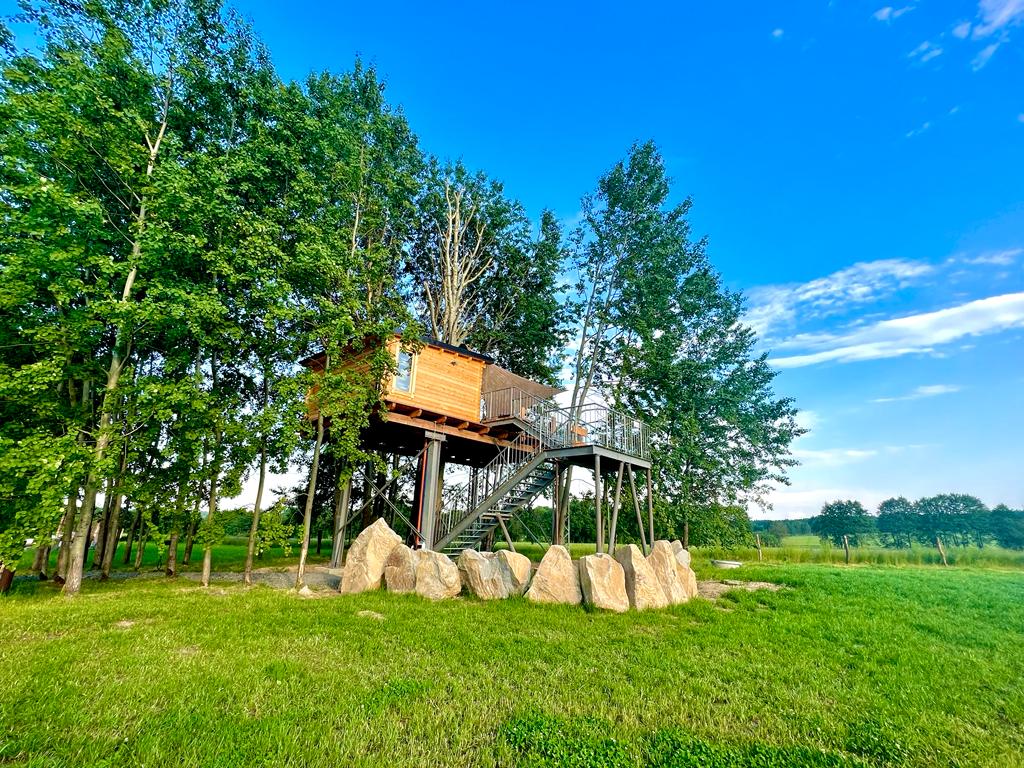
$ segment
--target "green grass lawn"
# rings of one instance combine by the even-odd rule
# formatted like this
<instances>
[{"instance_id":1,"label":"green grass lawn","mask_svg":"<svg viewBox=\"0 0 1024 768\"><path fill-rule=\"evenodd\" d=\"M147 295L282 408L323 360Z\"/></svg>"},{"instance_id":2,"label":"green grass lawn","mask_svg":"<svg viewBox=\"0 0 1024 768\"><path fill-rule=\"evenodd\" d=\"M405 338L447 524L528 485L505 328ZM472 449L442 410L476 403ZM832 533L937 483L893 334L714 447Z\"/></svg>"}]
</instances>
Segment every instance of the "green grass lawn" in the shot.
<instances>
[{"instance_id":1,"label":"green grass lawn","mask_svg":"<svg viewBox=\"0 0 1024 768\"><path fill-rule=\"evenodd\" d=\"M50 585L21 582L0 605L0 764L16 766L188 765L192 766L529 765L600 766L1007 766L1024 764L1024 573L992 570L768 564L727 572L730 577L776 581L791 588L778 592L733 592L715 604L701 599L666 611L612 615L571 607L535 606L519 598L494 604L465 599L436 604L387 593L305 600L289 592L220 584L204 590L191 581L88 582L79 598L66 601ZM358 614L374 610L383 620Z\"/></svg>"}]
</instances>

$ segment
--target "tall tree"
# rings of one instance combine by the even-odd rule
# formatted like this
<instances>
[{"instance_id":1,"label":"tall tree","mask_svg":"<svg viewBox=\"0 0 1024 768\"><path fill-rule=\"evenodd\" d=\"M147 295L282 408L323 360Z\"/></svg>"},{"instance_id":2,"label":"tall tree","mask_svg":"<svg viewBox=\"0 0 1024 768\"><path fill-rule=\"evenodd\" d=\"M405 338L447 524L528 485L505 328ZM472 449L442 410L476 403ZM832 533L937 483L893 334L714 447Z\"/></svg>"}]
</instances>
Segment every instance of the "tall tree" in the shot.
<instances>
[{"instance_id":1,"label":"tall tree","mask_svg":"<svg viewBox=\"0 0 1024 768\"><path fill-rule=\"evenodd\" d=\"M541 215L539 237L524 251L518 237L504 240L500 267L481 280L480 291L482 309L477 326L471 331L468 340L471 347L491 353L500 365L522 376L551 385L557 385L563 361L563 349L568 337L568 310L564 300L561 274L567 265L568 251L564 244L561 227L553 212L546 210Z\"/></svg>"}]
</instances>

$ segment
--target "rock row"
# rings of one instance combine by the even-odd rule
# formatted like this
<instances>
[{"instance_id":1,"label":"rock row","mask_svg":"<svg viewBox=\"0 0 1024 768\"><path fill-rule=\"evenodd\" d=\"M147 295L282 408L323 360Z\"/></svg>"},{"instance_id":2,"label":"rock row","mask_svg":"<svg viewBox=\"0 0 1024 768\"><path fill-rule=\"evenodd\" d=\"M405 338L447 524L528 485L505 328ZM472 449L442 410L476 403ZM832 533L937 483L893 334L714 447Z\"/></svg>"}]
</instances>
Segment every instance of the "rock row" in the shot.
<instances>
[{"instance_id":1,"label":"rock row","mask_svg":"<svg viewBox=\"0 0 1024 768\"><path fill-rule=\"evenodd\" d=\"M619 547L614 557L604 553L589 555L574 563L565 546L554 545L547 550L531 580L532 564L524 555L505 550L490 553L467 549L460 554L456 563L442 553L428 550L411 550L382 518L359 533L348 552L339 589L345 595L382 588L398 593L414 593L432 600L453 598L465 591L482 599L491 600L523 595L532 602L577 605L582 604L616 612L655 609L685 602L698 595L696 577L690 565L690 553L677 541L656 541L648 557L634 544Z\"/></svg>"}]
</instances>

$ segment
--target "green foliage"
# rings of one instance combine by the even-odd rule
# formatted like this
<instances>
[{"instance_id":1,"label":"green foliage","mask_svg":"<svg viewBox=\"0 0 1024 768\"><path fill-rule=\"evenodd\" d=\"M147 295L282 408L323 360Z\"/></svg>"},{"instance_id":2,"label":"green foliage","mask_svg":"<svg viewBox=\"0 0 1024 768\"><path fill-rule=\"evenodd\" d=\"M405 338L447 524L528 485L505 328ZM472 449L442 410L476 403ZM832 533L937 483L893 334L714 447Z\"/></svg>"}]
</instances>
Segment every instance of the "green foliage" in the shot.
<instances>
[{"instance_id":1,"label":"green foliage","mask_svg":"<svg viewBox=\"0 0 1024 768\"><path fill-rule=\"evenodd\" d=\"M256 554L260 556L274 547L280 547L286 556L290 555L292 540L296 532L296 527L285 522L291 517L291 511L287 508L282 500L261 514L258 530L256 546Z\"/></svg>"},{"instance_id":2,"label":"green foliage","mask_svg":"<svg viewBox=\"0 0 1024 768\"><path fill-rule=\"evenodd\" d=\"M592 768L636 765L626 747L608 735L608 725L597 718L580 717L569 719L548 716L538 712L531 712L516 718L503 725L500 731L501 737L517 755L516 765L529 767L538 766L551 766L555 768Z\"/></svg>"},{"instance_id":3,"label":"green foliage","mask_svg":"<svg viewBox=\"0 0 1024 768\"><path fill-rule=\"evenodd\" d=\"M831 502L825 505L819 515L812 519L811 526L814 533L824 540L829 540L834 546L843 546L845 536L851 546L857 546L865 536L874 531L874 521L860 502L851 500Z\"/></svg>"},{"instance_id":4,"label":"green foliage","mask_svg":"<svg viewBox=\"0 0 1024 768\"><path fill-rule=\"evenodd\" d=\"M782 747L758 744L744 745L710 742L676 731L661 731L653 737L648 748L649 759L643 764L652 768L847 768L868 767L870 763L841 753L804 747Z\"/></svg>"}]
</instances>

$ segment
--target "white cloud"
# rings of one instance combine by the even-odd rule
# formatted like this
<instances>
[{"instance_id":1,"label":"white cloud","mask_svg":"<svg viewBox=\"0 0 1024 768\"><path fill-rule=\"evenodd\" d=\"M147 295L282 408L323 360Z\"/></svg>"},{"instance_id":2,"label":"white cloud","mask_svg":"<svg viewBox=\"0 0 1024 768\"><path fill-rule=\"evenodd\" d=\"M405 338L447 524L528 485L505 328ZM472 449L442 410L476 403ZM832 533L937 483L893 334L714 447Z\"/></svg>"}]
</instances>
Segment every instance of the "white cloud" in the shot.
<instances>
[{"instance_id":1,"label":"white cloud","mask_svg":"<svg viewBox=\"0 0 1024 768\"><path fill-rule=\"evenodd\" d=\"M961 387L957 385L941 384L934 385L924 385L916 387L913 391L905 395L899 396L876 398L871 401L878 403L884 403L909 400L914 400L948 394L954 393L960 391Z\"/></svg>"},{"instance_id":2,"label":"white cloud","mask_svg":"<svg viewBox=\"0 0 1024 768\"><path fill-rule=\"evenodd\" d=\"M992 57L1000 45L1002 41L998 41L988 45L979 52L972 61L972 69L977 72L984 67Z\"/></svg>"},{"instance_id":3,"label":"white cloud","mask_svg":"<svg viewBox=\"0 0 1024 768\"><path fill-rule=\"evenodd\" d=\"M1014 25L1024 22L1024 0L979 0L978 15L980 22L974 27L973 34L974 38L978 39L992 35Z\"/></svg>"},{"instance_id":4,"label":"white cloud","mask_svg":"<svg viewBox=\"0 0 1024 768\"><path fill-rule=\"evenodd\" d=\"M971 30L971 23L968 21L963 21L954 26L952 30L953 36L959 39L963 39L967 38Z\"/></svg>"},{"instance_id":5,"label":"white cloud","mask_svg":"<svg viewBox=\"0 0 1024 768\"><path fill-rule=\"evenodd\" d=\"M767 500L773 508L771 512L765 511L765 516L775 519L794 519L810 517L818 514L824 505L835 500L853 499L861 501L869 511L874 510L883 500L900 494L893 492L883 491L873 488L830 487L803 489L798 490L790 487L780 487L770 492Z\"/></svg>"},{"instance_id":6,"label":"white cloud","mask_svg":"<svg viewBox=\"0 0 1024 768\"><path fill-rule=\"evenodd\" d=\"M784 34L784 30L781 28L775 28L771 33L773 37L777 39L782 37Z\"/></svg>"},{"instance_id":7,"label":"white cloud","mask_svg":"<svg viewBox=\"0 0 1024 768\"><path fill-rule=\"evenodd\" d=\"M964 263L974 265L985 265L1008 266L1012 265L1018 256L1024 253L1024 248L1016 248L999 251L987 252L975 257L964 259Z\"/></svg>"},{"instance_id":8,"label":"white cloud","mask_svg":"<svg viewBox=\"0 0 1024 768\"><path fill-rule=\"evenodd\" d=\"M1017 121L1021 123L1024 123L1024 113L1020 113L1017 117Z\"/></svg>"},{"instance_id":9,"label":"white cloud","mask_svg":"<svg viewBox=\"0 0 1024 768\"><path fill-rule=\"evenodd\" d=\"M876 20L884 22L893 20L913 10L913 6L907 6L897 9L890 6L879 8L873 15Z\"/></svg>"},{"instance_id":10,"label":"white cloud","mask_svg":"<svg viewBox=\"0 0 1024 768\"><path fill-rule=\"evenodd\" d=\"M811 333L799 334L776 345L777 349L803 350L799 353L772 359L770 363L779 368L795 368L829 362L844 363L933 352L937 347L971 337L1024 327L1024 292L985 298L942 310L880 321L842 333Z\"/></svg>"},{"instance_id":11,"label":"white cloud","mask_svg":"<svg viewBox=\"0 0 1024 768\"><path fill-rule=\"evenodd\" d=\"M838 467L862 461L878 455L878 451L874 449L851 449L839 448L814 450L794 448L791 453L795 458L799 459L802 465L809 466L817 466Z\"/></svg>"},{"instance_id":12,"label":"white cloud","mask_svg":"<svg viewBox=\"0 0 1024 768\"><path fill-rule=\"evenodd\" d=\"M759 335L766 335L776 327L791 323L798 317L803 319L824 317L845 312L852 306L874 303L916 282L933 271L934 267L926 263L899 259L887 259L858 263L823 277L799 284L773 285L755 288L748 292L749 308L743 321L755 329Z\"/></svg>"},{"instance_id":13,"label":"white cloud","mask_svg":"<svg viewBox=\"0 0 1024 768\"><path fill-rule=\"evenodd\" d=\"M925 41L907 54L907 57L911 59L917 59L920 63L924 63L935 58L943 53L943 49L939 46L929 41Z\"/></svg>"},{"instance_id":14,"label":"white cloud","mask_svg":"<svg viewBox=\"0 0 1024 768\"><path fill-rule=\"evenodd\" d=\"M925 132L931 128L932 123L929 121L925 121L922 125L915 129L910 130L905 134L905 138L909 139L917 136Z\"/></svg>"}]
</instances>

